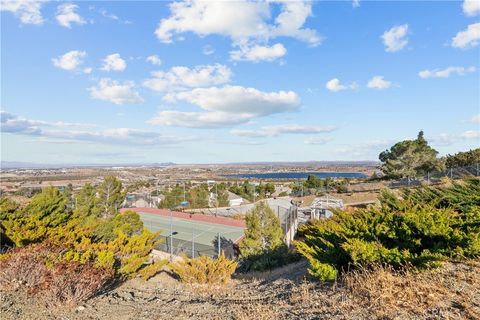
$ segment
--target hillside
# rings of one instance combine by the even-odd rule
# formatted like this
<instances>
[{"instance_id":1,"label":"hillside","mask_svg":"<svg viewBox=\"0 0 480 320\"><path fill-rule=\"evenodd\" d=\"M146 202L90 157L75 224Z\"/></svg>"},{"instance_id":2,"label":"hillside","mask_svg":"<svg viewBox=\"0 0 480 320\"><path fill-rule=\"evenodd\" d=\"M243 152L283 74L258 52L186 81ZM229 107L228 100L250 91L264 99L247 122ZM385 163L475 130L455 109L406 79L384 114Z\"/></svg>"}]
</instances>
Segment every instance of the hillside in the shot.
<instances>
[{"instance_id":1,"label":"hillside","mask_svg":"<svg viewBox=\"0 0 480 320\"><path fill-rule=\"evenodd\" d=\"M277 270L272 273L257 274L258 280L235 279L226 287L210 287L203 285L190 286L182 284L166 273L162 273L146 282L140 279L133 279L110 291L95 297L78 307L51 307L43 300L34 300L19 293L2 293L0 311L4 320L15 319L174 319L324 319L480 319L480 261L460 263L446 263L441 269L421 273L395 274L383 269L351 275L332 285L314 281L306 276L306 262L299 262Z\"/></svg>"}]
</instances>

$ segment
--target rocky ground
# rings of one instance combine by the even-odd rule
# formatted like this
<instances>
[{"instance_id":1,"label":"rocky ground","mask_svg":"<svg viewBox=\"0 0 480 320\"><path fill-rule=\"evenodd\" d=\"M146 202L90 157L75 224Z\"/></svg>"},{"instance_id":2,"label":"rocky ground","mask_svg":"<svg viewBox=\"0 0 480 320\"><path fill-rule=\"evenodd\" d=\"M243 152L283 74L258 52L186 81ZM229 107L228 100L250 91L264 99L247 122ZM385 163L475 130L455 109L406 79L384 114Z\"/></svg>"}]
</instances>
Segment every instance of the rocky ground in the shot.
<instances>
[{"instance_id":1,"label":"rocky ground","mask_svg":"<svg viewBox=\"0 0 480 320\"><path fill-rule=\"evenodd\" d=\"M440 269L419 274L415 273L398 274L382 268L371 271L363 271L351 274L335 284L321 284L306 276L306 262L301 262L276 270L271 273L261 273L235 279L225 287L216 287L184 285L165 272L160 274L146 282L140 279L133 279L80 305L51 307L46 300L31 298L20 292L2 292L0 302L1 319L113 319L117 320L130 319L331 319L480 319L480 262L475 261L466 263L449 263Z\"/></svg>"}]
</instances>

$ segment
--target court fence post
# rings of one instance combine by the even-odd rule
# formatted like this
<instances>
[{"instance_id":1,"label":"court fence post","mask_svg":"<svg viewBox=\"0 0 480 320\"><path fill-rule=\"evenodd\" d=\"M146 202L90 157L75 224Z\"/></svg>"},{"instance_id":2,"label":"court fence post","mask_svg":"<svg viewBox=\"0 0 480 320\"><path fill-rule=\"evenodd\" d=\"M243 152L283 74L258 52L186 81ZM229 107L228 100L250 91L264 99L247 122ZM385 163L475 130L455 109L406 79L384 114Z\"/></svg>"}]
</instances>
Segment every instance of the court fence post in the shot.
<instances>
[{"instance_id":1,"label":"court fence post","mask_svg":"<svg viewBox=\"0 0 480 320\"><path fill-rule=\"evenodd\" d=\"M194 229L192 229L192 258L195 258L195 238Z\"/></svg>"},{"instance_id":2,"label":"court fence post","mask_svg":"<svg viewBox=\"0 0 480 320\"><path fill-rule=\"evenodd\" d=\"M219 256L220 256L221 248L221 242L220 233L218 233L217 238L218 236L217 241L217 260Z\"/></svg>"}]
</instances>

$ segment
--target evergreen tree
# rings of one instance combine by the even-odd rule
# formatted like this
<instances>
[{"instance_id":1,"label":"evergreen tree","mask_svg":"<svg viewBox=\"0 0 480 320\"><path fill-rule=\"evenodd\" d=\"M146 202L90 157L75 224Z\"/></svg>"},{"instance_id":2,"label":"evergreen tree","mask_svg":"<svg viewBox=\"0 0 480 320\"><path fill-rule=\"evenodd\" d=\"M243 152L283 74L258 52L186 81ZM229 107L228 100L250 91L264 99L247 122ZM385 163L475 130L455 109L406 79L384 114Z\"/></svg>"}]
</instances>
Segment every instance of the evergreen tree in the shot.
<instances>
[{"instance_id":1,"label":"evergreen tree","mask_svg":"<svg viewBox=\"0 0 480 320\"><path fill-rule=\"evenodd\" d=\"M424 137L423 131L420 131L416 140L406 140L397 143L388 150L381 153L379 157L382 163L381 169L387 178L398 178L415 177L430 171L442 169L442 162L437 157L438 152L434 149L430 147Z\"/></svg>"},{"instance_id":2,"label":"evergreen tree","mask_svg":"<svg viewBox=\"0 0 480 320\"><path fill-rule=\"evenodd\" d=\"M113 176L107 176L102 184L98 187L98 193L100 205L102 209L102 214L104 218L105 218L116 213L120 207L125 198L125 194L122 190L122 184L120 180Z\"/></svg>"},{"instance_id":3,"label":"evergreen tree","mask_svg":"<svg viewBox=\"0 0 480 320\"><path fill-rule=\"evenodd\" d=\"M445 158L445 163L447 168L464 167L469 166L476 165L480 163L480 148L476 148L465 152L459 152L453 155L447 155Z\"/></svg>"},{"instance_id":4,"label":"evergreen tree","mask_svg":"<svg viewBox=\"0 0 480 320\"><path fill-rule=\"evenodd\" d=\"M255 205L255 207L246 214L246 223L247 227L245 231L245 236L240 245L242 256L246 258L268 252L276 249L283 244L283 235L280 224L280 221L272 209L271 209L266 202L262 201Z\"/></svg>"}]
</instances>

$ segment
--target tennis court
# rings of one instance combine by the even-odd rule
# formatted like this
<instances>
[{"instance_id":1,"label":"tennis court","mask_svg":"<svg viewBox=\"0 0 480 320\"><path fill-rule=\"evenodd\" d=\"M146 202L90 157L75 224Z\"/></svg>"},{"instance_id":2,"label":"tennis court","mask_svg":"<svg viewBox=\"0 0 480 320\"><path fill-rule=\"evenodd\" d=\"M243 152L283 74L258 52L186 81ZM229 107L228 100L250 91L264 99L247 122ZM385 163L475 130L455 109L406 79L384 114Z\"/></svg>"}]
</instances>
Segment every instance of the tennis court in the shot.
<instances>
[{"instance_id":1,"label":"tennis court","mask_svg":"<svg viewBox=\"0 0 480 320\"><path fill-rule=\"evenodd\" d=\"M172 249L173 254L185 253L189 256L197 256L202 255L215 256L218 251L218 239L220 239L220 245L222 250L226 252L231 251L231 247L239 241L243 237L245 226L244 221L228 218L178 212L173 212L161 209L143 208L128 208L137 212L142 220L147 229L153 232L160 231L160 237L163 241L156 249L168 252ZM170 238L171 233L173 235L171 240ZM169 247L171 242L172 248Z\"/></svg>"}]
</instances>

